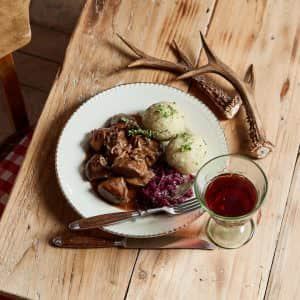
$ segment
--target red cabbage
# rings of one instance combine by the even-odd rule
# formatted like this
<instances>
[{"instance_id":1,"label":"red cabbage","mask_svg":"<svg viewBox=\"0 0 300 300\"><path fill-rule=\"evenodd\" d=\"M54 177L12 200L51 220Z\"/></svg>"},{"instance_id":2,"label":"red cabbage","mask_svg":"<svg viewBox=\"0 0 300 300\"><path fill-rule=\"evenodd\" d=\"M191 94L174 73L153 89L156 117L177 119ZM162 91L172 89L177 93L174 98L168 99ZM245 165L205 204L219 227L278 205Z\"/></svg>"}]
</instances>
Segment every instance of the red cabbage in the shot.
<instances>
[{"instance_id":1,"label":"red cabbage","mask_svg":"<svg viewBox=\"0 0 300 300\"><path fill-rule=\"evenodd\" d=\"M173 206L177 204L181 203L193 196L193 189L191 188L182 196L176 199L173 198L177 186L187 181L193 180L193 175L184 175L180 173L174 169L169 167L165 165L161 165L154 168L154 173L156 174L146 186L142 188L138 202L139 206L146 208L150 208L166 206Z\"/></svg>"}]
</instances>

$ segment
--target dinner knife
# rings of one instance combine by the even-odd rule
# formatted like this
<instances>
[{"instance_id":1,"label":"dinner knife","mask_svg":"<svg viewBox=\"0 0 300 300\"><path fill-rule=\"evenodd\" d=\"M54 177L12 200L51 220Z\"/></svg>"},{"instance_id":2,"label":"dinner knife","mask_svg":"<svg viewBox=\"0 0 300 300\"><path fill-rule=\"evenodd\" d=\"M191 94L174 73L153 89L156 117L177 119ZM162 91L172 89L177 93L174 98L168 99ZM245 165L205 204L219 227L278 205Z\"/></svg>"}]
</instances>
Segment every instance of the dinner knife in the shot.
<instances>
[{"instance_id":1,"label":"dinner knife","mask_svg":"<svg viewBox=\"0 0 300 300\"><path fill-rule=\"evenodd\" d=\"M159 237L155 238L139 239L123 238L112 240L89 236L83 235L64 235L60 236L54 237L51 241L54 246L61 248L79 248L83 249L96 248L105 248L114 247L134 249L194 249L211 250L216 249L214 245L208 241L197 238L190 238L174 236Z\"/></svg>"}]
</instances>

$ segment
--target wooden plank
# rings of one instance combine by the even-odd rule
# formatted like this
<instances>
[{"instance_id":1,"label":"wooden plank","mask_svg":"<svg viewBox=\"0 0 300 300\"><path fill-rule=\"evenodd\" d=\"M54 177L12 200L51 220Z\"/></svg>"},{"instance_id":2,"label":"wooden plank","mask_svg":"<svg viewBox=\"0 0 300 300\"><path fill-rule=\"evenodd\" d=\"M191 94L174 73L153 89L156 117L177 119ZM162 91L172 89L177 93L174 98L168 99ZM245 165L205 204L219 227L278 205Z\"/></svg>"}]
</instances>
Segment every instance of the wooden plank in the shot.
<instances>
[{"instance_id":1,"label":"wooden plank","mask_svg":"<svg viewBox=\"0 0 300 300\"><path fill-rule=\"evenodd\" d=\"M27 86L21 86L22 92L24 96L26 108L29 120L31 125L34 125L37 121L41 113L47 98L47 93L38 90Z\"/></svg>"},{"instance_id":2,"label":"wooden plank","mask_svg":"<svg viewBox=\"0 0 300 300\"><path fill-rule=\"evenodd\" d=\"M16 66L16 70L18 75L19 80L21 84L35 88L47 93L48 93L51 87L54 80L59 67L60 66L56 63L49 61L33 56L25 54L21 52L14 53L14 58Z\"/></svg>"},{"instance_id":3,"label":"wooden plank","mask_svg":"<svg viewBox=\"0 0 300 300\"><path fill-rule=\"evenodd\" d=\"M300 294L299 287L299 273L300 263L299 259L300 245L298 241L300 229L300 211L299 206L300 188L300 160L298 156L297 165L294 172L293 181L283 221L275 257L273 262L269 280L269 282L265 298L269 300L274 299L278 300L282 299L298 299Z\"/></svg>"},{"instance_id":4,"label":"wooden plank","mask_svg":"<svg viewBox=\"0 0 300 300\"><path fill-rule=\"evenodd\" d=\"M210 253L198 251L141 251L137 261L128 292L127 299L163 299L167 294L169 299L263 299L284 211L298 148L300 127L299 118L299 74L297 74L300 58L299 36L300 4L293 1L218 1L208 34L208 42L218 55L241 74L250 63L254 63L256 71L256 93L257 103L270 139L276 144L275 151L268 158L259 162L265 170L269 179L269 193L263 209L261 221L253 240L241 249L229 251L220 249ZM223 122L226 131L226 135L233 149L239 149L239 145L235 141L239 134L236 122ZM202 236L207 217L203 217L185 232ZM300 298L298 289L293 298ZM284 277L289 280L286 272Z\"/></svg>"},{"instance_id":5,"label":"wooden plank","mask_svg":"<svg viewBox=\"0 0 300 300\"><path fill-rule=\"evenodd\" d=\"M24 47L20 50L21 52L49 60L54 61L52 62L62 63L64 56L66 47L67 47L70 36L67 34L60 32L54 31L50 29L36 24L32 24L31 27L32 34L32 38L29 44Z\"/></svg>"},{"instance_id":6,"label":"wooden plank","mask_svg":"<svg viewBox=\"0 0 300 300\"><path fill-rule=\"evenodd\" d=\"M12 293L31 299L96 299L100 297L104 299L123 299L125 294L137 254L136 250L105 249L101 250L59 250L48 247L48 239L66 226L69 221L76 217L61 195L56 181L54 167L54 151L58 136L67 119L80 103L92 95L115 84L137 81L166 81L171 77L164 73L139 70L114 73L117 68L128 63L129 59L118 47L122 45L114 33L120 32L139 46L144 45L150 53L172 59L168 44L175 36L181 45L187 40L196 45L191 52L195 57L199 51L199 28L205 31L214 4L213 0L200 1L195 0L187 2L182 0L175 3L167 1L107 1L102 5L99 1L88 0L77 28L68 48L65 62L61 72L54 84L36 130L26 158L6 209L0 223L0 289L7 293ZM210 12L206 13L208 7Z\"/></svg>"},{"instance_id":7,"label":"wooden plank","mask_svg":"<svg viewBox=\"0 0 300 300\"><path fill-rule=\"evenodd\" d=\"M82 8L86 0L78 0L74 1L64 0L42 0L44 1L36 0L31 0L30 13L30 18L32 22L46 26L53 29L68 33L72 32L76 24L76 22L80 14Z\"/></svg>"},{"instance_id":8,"label":"wooden plank","mask_svg":"<svg viewBox=\"0 0 300 300\"><path fill-rule=\"evenodd\" d=\"M1 58L11 53L20 48L29 42L31 37L30 27L29 20L29 6L30 0L20 1L10 1L0 0L0 34L1 38L0 43L0 58Z\"/></svg>"}]
</instances>

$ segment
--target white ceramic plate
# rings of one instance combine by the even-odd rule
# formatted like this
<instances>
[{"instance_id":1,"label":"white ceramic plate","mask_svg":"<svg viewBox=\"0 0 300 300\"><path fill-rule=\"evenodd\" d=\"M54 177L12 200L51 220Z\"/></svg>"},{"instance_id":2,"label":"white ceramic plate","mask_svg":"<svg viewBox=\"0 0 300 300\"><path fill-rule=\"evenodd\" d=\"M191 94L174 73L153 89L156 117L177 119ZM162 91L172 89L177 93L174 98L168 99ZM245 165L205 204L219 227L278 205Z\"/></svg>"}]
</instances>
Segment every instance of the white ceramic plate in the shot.
<instances>
[{"instance_id":1,"label":"white ceramic plate","mask_svg":"<svg viewBox=\"0 0 300 300\"><path fill-rule=\"evenodd\" d=\"M196 98L184 92L174 88L158 84L142 83L121 85L105 91L95 96L79 107L66 124L59 139L56 155L56 169L59 183L64 194L74 209L83 217L90 217L96 215L121 211L122 210L98 198L91 190L90 182L84 180L81 174L82 164L86 156L84 149L86 145L85 136L93 129L101 127L112 116L119 113L133 113L144 110L153 103L163 101L174 101L181 107L185 114L187 122L187 127L197 134L201 135L207 143L208 147L207 160L228 152L224 135L218 121L212 112ZM168 234L184 227L192 222L200 215L197 211L180 216L172 217L164 215L151 216L108 226L104 230L118 235L132 237L150 237Z\"/></svg>"}]
</instances>

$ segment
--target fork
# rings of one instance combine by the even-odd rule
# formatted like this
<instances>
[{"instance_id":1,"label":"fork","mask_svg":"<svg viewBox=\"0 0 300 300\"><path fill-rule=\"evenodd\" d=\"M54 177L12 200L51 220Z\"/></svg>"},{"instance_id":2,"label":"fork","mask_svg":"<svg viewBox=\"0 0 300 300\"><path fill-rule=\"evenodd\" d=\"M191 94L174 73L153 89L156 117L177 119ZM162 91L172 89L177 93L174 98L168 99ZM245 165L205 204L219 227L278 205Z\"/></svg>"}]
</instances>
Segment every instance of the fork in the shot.
<instances>
[{"instance_id":1,"label":"fork","mask_svg":"<svg viewBox=\"0 0 300 300\"><path fill-rule=\"evenodd\" d=\"M178 215L190 212L195 210L200 209L200 204L198 198L192 198L182 203L175 205L171 207L163 206L163 207L144 210L129 211L99 215L87 218L83 218L75 221L69 224L69 229L74 230L82 230L93 229L105 226L106 225L123 221L133 218L146 216L162 212L166 213L169 215Z\"/></svg>"}]
</instances>

